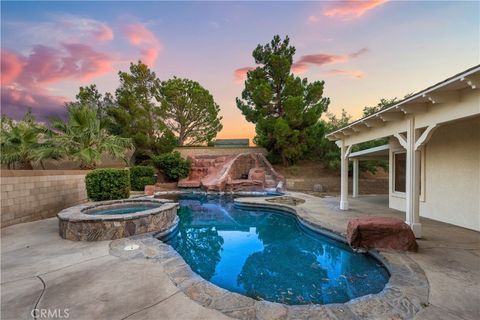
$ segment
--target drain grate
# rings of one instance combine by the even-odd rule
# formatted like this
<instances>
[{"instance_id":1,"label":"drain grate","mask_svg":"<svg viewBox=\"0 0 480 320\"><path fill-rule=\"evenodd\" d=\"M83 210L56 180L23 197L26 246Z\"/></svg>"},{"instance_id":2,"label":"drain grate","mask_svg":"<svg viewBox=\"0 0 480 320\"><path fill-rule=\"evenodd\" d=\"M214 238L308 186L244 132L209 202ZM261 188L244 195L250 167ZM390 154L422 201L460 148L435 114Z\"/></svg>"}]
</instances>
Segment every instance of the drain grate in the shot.
<instances>
[{"instance_id":1,"label":"drain grate","mask_svg":"<svg viewBox=\"0 0 480 320\"><path fill-rule=\"evenodd\" d=\"M135 244L131 244L124 247L125 252L126 251L130 251L135 250L139 248L139 245Z\"/></svg>"}]
</instances>

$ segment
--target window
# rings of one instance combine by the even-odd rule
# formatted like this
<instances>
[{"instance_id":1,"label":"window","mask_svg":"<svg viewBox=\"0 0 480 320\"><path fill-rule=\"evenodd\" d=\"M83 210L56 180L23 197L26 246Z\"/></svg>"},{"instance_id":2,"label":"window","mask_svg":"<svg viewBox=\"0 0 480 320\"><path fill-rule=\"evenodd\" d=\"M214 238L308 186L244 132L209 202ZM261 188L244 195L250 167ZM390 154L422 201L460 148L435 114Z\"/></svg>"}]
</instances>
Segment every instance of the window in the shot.
<instances>
[{"instance_id":1,"label":"window","mask_svg":"<svg viewBox=\"0 0 480 320\"><path fill-rule=\"evenodd\" d=\"M394 191L396 192L400 192L405 193L406 189L406 155L405 151L400 153L394 153Z\"/></svg>"}]
</instances>

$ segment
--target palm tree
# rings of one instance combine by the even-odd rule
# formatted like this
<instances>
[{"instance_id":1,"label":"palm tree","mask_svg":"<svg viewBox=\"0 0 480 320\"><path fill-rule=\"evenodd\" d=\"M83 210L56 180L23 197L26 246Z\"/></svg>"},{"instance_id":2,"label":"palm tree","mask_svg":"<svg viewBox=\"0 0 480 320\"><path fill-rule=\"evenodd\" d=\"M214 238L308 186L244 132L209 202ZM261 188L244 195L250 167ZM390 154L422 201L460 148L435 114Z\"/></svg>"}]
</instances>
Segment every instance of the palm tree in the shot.
<instances>
[{"instance_id":1,"label":"palm tree","mask_svg":"<svg viewBox=\"0 0 480 320\"><path fill-rule=\"evenodd\" d=\"M36 123L30 108L21 121L15 122L7 117L3 116L1 120L1 126L0 139L1 149L0 160L2 164L7 164L9 168L22 169L33 169L34 163L39 163L43 166L43 160L50 159L60 159L62 156L61 152L50 143L50 137L54 134L44 126Z\"/></svg>"},{"instance_id":2,"label":"palm tree","mask_svg":"<svg viewBox=\"0 0 480 320\"><path fill-rule=\"evenodd\" d=\"M128 163L128 158L125 152L133 147L130 139L117 136L110 134L107 129L107 122L97 117L97 109L82 105L73 106L68 108L68 120L65 122L58 118L52 120L52 128L58 132L54 137L55 145L72 160L79 161L81 169L94 169L101 158L102 154L106 153L117 159L121 159Z\"/></svg>"}]
</instances>

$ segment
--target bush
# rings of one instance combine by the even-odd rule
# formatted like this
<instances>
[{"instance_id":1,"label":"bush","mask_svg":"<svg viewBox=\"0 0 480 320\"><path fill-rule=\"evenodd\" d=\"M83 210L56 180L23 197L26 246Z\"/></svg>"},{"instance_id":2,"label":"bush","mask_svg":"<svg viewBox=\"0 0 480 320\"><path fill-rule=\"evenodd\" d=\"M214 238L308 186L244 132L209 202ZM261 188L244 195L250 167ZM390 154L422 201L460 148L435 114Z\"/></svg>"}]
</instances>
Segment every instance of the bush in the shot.
<instances>
[{"instance_id":1,"label":"bush","mask_svg":"<svg viewBox=\"0 0 480 320\"><path fill-rule=\"evenodd\" d=\"M155 184L154 171L153 167L149 166L135 166L130 168L130 179L131 189L135 191L144 191L145 185L151 185Z\"/></svg>"},{"instance_id":2,"label":"bush","mask_svg":"<svg viewBox=\"0 0 480 320\"><path fill-rule=\"evenodd\" d=\"M88 198L93 201L112 200L128 198L130 194L130 171L126 169L118 169L109 168L105 169L95 169L87 174L85 180Z\"/></svg>"},{"instance_id":3,"label":"bush","mask_svg":"<svg viewBox=\"0 0 480 320\"><path fill-rule=\"evenodd\" d=\"M175 152L168 153L152 157L153 162L155 166L163 172L170 180L177 181L182 178L187 177L190 171L191 165L190 160L186 160L182 158L179 152L175 151Z\"/></svg>"}]
</instances>

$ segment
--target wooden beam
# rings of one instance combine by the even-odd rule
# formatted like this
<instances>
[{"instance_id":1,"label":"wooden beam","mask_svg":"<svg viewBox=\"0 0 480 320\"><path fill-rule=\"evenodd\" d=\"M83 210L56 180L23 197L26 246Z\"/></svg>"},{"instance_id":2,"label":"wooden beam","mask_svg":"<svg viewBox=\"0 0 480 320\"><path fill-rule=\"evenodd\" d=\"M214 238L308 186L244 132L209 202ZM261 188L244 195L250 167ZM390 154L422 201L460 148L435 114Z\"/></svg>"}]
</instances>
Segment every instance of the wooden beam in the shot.
<instances>
[{"instance_id":1,"label":"wooden beam","mask_svg":"<svg viewBox=\"0 0 480 320\"><path fill-rule=\"evenodd\" d=\"M480 88L480 79L477 77L475 78L471 76L467 76L460 79L461 81L465 81L472 89Z\"/></svg>"},{"instance_id":2,"label":"wooden beam","mask_svg":"<svg viewBox=\"0 0 480 320\"><path fill-rule=\"evenodd\" d=\"M437 92L433 93L423 94L423 97L427 98L431 103L435 104L439 103L458 102L460 99L459 91L446 91L442 92Z\"/></svg>"},{"instance_id":3,"label":"wooden beam","mask_svg":"<svg viewBox=\"0 0 480 320\"><path fill-rule=\"evenodd\" d=\"M355 132L360 132L369 130L369 127L366 126L365 123L360 122L351 127Z\"/></svg>"},{"instance_id":4,"label":"wooden beam","mask_svg":"<svg viewBox=\"0 0 480 320\"><path fill-rule=\"evenodd\" d=\"M371 128L377 127L381 127L384 126L384 122L382 119L375 117L361 121L368 127Z\"/></svg>"},{"instance_id":5,"label":"wooden beam","mask_svg":"<svg viewBox=\"0 0 480 320\"><path fill-rule=\"evenodd\" d=\"M404 137L399 133L394 133L394 137L396 137L400 144L403 148L407 149L407 141L405 137Z\"/></svg>"},{"instance_id":6,"label":"wooden beam","mask_svg":"<svg viewBox=\"0 0 480 320\"><path fill-rule=\"evenodd\" d=\"M428 127L427 128L421 135L417 140L415 143L415 149L416 151L423 147L429 140L431 137L433 133L438 127L437 123Z\"/></svg>"},{"instance_id":7,"label":"wooden beam","mask_svg":"<svg viewBox=\"0 0 480 320\"><path fill-rule=\"evenodd\" d=\"M378 117L382 119L384 121L390 121L403 120L405 116L406 115L402 112L385 112L378 115Z\"/></svg>"},{"instance_id":8,"label":"wooden beam","mask_svg":"<svg viewBox=\"0 0 480 320\"><path fill-rule=\"evenodd\" d=\"M351 152L352 146L353 145L349 145L346 150L344 157L344 159L348 159L349 156Z\"/></svg>"},{"instance_id":9,"label":"wooden beam","mask_svg":"<svg viewBox=\"0 0 480 320\"><path fill-rule=\"evenodd\" d=\"M425 103L410 103L412 104L407 104L399 106L399 109L402 111L406 114L412 114L423 113L427 111L427 104Z\"/></svg>"},{"instance_id":10,"label":"wooden beam","mask_svg":"<svg viewBox=\"0 0 480 320\"><path fill-rule=\"evenodd\" d=\"M351 127L347 128L346 128L342 130L343 134L348 136L352 135L356 133L355 129L354 131Z\"/></svg>"}]
</instances>

